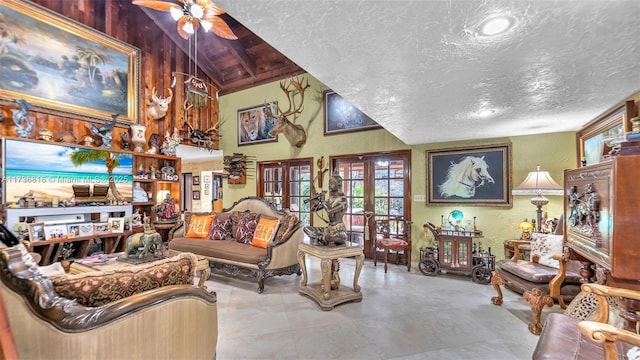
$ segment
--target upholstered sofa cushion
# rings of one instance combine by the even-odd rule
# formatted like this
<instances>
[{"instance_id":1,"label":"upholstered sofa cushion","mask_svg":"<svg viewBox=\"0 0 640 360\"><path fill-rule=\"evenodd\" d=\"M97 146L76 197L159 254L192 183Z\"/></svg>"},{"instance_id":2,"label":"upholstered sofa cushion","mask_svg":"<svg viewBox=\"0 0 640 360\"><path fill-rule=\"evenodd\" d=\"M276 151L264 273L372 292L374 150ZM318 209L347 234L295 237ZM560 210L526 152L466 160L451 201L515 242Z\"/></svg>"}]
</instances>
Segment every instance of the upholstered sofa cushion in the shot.
<instances>
[{"instance_id":1,"label":"upholstered sofa cushion","mask_svg":"<svg viewBox=\"0 0 640 360\"><path fill-rule=\"evenodd\" d=\"M531 241L531 251L530 253L532 262L534 257L538 257L537 263L558 269L559 267L559 262L551 257L555 254L563 254L563 235L558 235L538 233L533 233Z\"/></svg>"},{"instance_id":2,"label":"upholstered sofa cushion","mask_svg":"<svg viewBox=\"0 0 640 360\"><path fill-rule=\"evenodd\" d=\"M200 239L181 237L179 238L174 238L169 244L170 249L183 252L190 252L207 257L249 264L257 264L267 259L267 250L252 246L249 244L240 243L234 240L214 241L213 240L203 241Z\"/></svg>"},{"instance_id":3,"label":"upholstered sofa cushion","mask_svg":"<svg viewBox=\"0 0 640 360\"><path fill-rule=\"evenodd\" d=\"M63 297L76 300L80 304L93 307L103 305L132 295L163 286L181 284L193 284L197 259L194 254L184 253L174 257L140 265L129 266L114 270L90 272L74 275L59 275L50 277L56 292Z\"/></svg>"},{"instance_id":4,"label":"upholstered sofa cushion","mask_svg":"<svg viewBox=\"0 0 640 360\"><path fill-rule=\"evenodd\" d=\"M223 220L220 216L216 216L211 226L211 230L209 236L209 240L229 240L233 239L233 235L231 232L232 228L231 219L229 218Z\"/></svg>"},{"instance_id":5,"label":"upholstered sofa cushion","mask_svg":"<svg viewBox=\"0 0 640 360\"><path fill-rule=\"evenodd\" d=\"M497 262L501 272L505 271L523 279L536 283L546 284L558 274L558 269L524 260L517 260L515 261L509 260L507 261L503 261ZM567 269L565 282L580 284L581 277L577 272Z\"/></svg>"}]
</instances>

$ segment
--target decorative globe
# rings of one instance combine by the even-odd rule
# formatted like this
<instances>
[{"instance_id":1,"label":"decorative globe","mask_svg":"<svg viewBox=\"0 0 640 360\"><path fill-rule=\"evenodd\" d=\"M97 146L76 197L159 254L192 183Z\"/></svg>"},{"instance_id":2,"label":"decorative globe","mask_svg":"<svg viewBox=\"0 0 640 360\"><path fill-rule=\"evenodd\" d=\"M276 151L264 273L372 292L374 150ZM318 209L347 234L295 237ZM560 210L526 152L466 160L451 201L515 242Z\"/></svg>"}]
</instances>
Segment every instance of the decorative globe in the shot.
<instances>
[{"instance_id":1,"label":"decorative globe","mask_svg":"<svg viewBox=\"0 0 640 360\"><path fill-rule=\"evenodd\" d=\"M463 219L464 217L462 211L458 210L454 210L450 213L449 217L455 220L459 220L458 221Z\"/></svg>"}]
</instances>

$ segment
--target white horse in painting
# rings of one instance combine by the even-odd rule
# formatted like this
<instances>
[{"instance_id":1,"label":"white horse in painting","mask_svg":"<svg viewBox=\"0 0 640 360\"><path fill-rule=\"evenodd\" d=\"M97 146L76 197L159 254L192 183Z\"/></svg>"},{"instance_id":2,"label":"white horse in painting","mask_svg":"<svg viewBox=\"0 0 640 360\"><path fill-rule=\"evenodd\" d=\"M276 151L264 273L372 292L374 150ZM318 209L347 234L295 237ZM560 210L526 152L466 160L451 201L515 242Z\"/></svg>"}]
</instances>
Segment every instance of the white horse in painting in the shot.
<instances>
[{"instance_id":1,"label":"white horse in painting","mask_svg":"<svg viewBox=\"0 0 640 360\"><path fill-rule=\"evenodd\" d=\"M472 198L475 194L476 188L487 183L496 183L488 171L488 165L484 160L484 156L480 157L467 156L457 163L451 162L448 171L446 180L439 186L440 195L446 198L456 196L464 198Z\"/></svg>"}]
</instances>

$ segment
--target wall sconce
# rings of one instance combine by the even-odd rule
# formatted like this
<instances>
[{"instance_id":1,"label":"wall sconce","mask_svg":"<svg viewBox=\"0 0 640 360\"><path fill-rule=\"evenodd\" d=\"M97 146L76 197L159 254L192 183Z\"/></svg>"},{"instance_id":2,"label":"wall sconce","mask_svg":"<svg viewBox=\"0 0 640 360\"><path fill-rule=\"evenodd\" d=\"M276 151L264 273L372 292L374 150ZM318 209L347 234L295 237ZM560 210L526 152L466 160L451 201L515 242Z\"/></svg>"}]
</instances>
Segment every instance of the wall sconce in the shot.
<instances>
[{"instance_id":1,"label":"wall sconce","mask_svg":"<svg viewBox=\"0 0 640 360\"><path fill-rule=\"evenodd\" d=\"M534 228L533 224L529 222L525 219L523 222L519 223L518 228L523 231L522 232L520 239L523 240L530 240L531 238L531 232Z\"/></svg>"},{"instance_id":2,"label":"wall sconce","mask_svg":"<svg viewBox=\"0 0 640 360\"><path fill-rule=\"evenodd\" d=\"M531 203L537 207L537 231L541 232L542 212L542 206L547 205L549 201L544 195L563 195L563 188L555 182L547 171L541 171L539 165L536 166L536 171L530 172L524 181L518 186L512 190L512 195L537 195L531 199Z\"/></svg>"}]
</instances>

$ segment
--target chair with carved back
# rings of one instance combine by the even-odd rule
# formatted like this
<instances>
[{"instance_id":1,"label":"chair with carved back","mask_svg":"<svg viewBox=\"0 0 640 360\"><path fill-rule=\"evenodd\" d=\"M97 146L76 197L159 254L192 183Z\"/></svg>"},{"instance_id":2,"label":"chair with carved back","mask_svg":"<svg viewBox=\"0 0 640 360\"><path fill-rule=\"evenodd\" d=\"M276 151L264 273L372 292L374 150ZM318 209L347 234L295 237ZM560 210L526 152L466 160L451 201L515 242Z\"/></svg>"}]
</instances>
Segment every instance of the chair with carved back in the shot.
<instances>
[{"instance_id":1,"label":"chair with carved back","mask_svg":"<svg viewBox=\"0 0 640 360\"><path fill-rule=\"evenodd\" d=\"M401 255L403 255L409 272L411 268L411 240L410 231L411 221L407 220L402 216L396 215L375 215L374 220L375 224L374 228L375 234L373 238L375 242L374 261L374 266L377 266L377 258L379 249L384 252L384 259L385 263L384 268L385 273L387 273L389 256L390 251L395 252L395 262L399 265Z\"/></svg>"}]
</instances>

